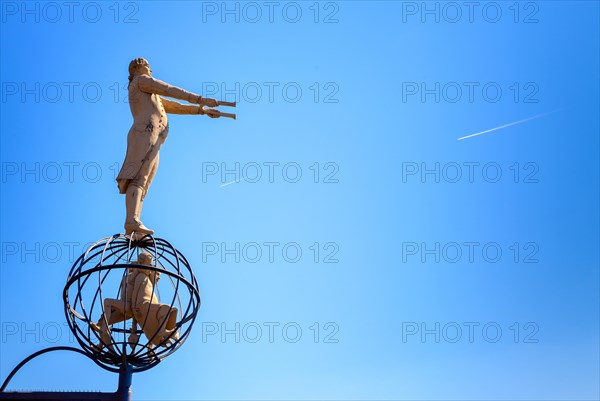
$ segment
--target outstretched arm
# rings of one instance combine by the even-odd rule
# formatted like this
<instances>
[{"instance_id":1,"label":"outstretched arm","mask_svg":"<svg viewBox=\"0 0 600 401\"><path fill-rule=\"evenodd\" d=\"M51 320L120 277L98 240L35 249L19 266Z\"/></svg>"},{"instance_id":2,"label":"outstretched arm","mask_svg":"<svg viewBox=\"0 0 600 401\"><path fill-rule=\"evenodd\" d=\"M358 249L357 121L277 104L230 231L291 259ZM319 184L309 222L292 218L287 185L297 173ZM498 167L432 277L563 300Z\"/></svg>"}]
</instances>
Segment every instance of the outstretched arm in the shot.
<instances>
[{"instance_id":1,"label":"outstretched arm","mask_svg":"<svg viewBox=\"0 0 600 401\"><path fill-rule=\"evenodd\" d=\"M194 105L187 105L164 98L160 97L161 101L166 112L172 114L194 114L207 115L211 118L218 118L222 115L231 117L233 115L229 115L226 113L222 114L222 113L215 109L209 109L211 108L204 109L202 105L198 106Z\"/></svg>"},{"instance_id":2,"label":"outstretched arm","mask_svg":"<svg viewBox=\"0 0 600 401\"><path fill-rule=\"evenodd\" d=\"M217 105L217 103L214 99L208 98L204 98L201 96L178 87L169 85L167 83L147 75L141 75L138 81L139 88L144 92L151 93L187 101L191 103L206 105L213 107Z\"/></svg>"},{"instance_id":3,"label":"outstretched arm","mask_svg":"<svg viewBox=\"0 0 600 401\"><path fill-rule=\"evenodd\" d=\"M205 114L202 106L192 105L187 105L161 97L160 98L166 113L173 114Z\"/></svg>"}]
</instances>

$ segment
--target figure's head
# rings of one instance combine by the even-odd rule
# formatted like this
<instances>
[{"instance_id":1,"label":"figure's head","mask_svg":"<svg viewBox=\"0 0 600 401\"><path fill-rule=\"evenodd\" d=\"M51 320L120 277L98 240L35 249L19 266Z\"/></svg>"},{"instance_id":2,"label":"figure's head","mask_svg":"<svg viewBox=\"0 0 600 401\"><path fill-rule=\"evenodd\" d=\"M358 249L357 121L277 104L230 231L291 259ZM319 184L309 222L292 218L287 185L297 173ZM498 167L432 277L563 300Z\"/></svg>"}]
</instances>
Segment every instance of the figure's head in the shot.
<instances>
[{"instance_id":1,"label":"figure's head","mask_svg":"<svg viewBox=\"0 0 600 401\"><path fill-rule=\"evenodd\" d=\"M147 60L143 58L136 58L130 62L129 67L129 81L131 82L134 76L143 74L147 75L151 75L152 71Z\"/></svg>"},{"instance_id":2,"label":"figure's head","mask_svg":"<svg viewBox=\"0 0 600 401\"><path fill-rule=\"evenodd\" d=\"M138 256L137 264L147 266L153 266L153 258L150 253L143 251ZM136 269L140 272L150 277L150 278L154 284L159 280L160 276L160 272L151 270L143 269Z\"/></svg>"},{"instance_id":3,"label":"figure's head","mask_svg":"<svg viewBox=\"0 0 600 401\"><path fill-rule=\"evenodd\" d=\"M153 258L151 254L147 252L141 252L138 256L137 264L148 266L152 266Z\"/></svg>"},{"instance_id":4,"label":"figure's head","mask_svg":"<svg viewBox=\"0 0 600 401\"><path fill-rule=\"evenodd\" d=\"M158 284L161 274L159 271L148 271L148 273L147 274L154 285Z\"/></svg>"}]
</instances>

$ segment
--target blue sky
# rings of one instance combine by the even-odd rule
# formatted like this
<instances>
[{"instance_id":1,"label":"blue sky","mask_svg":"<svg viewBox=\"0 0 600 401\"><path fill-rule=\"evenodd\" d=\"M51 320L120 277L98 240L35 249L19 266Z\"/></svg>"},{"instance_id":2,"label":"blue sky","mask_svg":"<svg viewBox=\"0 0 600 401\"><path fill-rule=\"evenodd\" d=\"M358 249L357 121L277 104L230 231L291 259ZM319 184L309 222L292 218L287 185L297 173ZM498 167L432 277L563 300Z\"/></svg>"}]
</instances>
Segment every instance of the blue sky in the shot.
<instances>
[{"instance_id":1,"label":"blue sky","mask_svg":"<svg viewBox=\"0 0 600 401\"><path fill-rule=\"evenodd\" d=\"M126 98L127 64L135 57L147 57L157 78L205 96L238 101L237 120L171 115L169 137L161 151L161 164L144 206L143 221L187 256L200 283L203 308L185 346L154 369L134 376L134 398L151 400L253 399L562 399L599 399L599 123L599 10L597 2L403 2L399 1L287 2L75 2L72 9L60 2L1 2L1 161L0 378L28 354L56 344L75 345L65 324L61 293L70 267L87 244L121 231L125 206L114 179L123 160L131 118ZM13 389L87 389L113 391L118 379L79 355L50 354L26 366L10 384ZM463 140L458 138L536 116L541 117ZM247 336L258 325L263 333L256 343ZM297 342L284 327L302 330Z\"/></svg>"}]
</instances>

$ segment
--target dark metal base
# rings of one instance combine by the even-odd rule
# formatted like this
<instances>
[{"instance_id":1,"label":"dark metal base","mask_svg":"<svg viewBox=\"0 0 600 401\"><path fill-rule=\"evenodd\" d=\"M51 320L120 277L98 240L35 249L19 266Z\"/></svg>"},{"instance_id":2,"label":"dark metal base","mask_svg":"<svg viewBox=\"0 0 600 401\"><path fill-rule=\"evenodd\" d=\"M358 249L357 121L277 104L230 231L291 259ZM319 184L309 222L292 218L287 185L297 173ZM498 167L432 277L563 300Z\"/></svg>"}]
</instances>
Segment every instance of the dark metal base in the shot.
<instances>
[{"instance_id":1,"label":"dark metal base","mask_svg":"<svg viewBox=\"0 0 600 401\"><path fill-rule=\"evenodd\" d=\"M122 398L118 398L118 393L103 393L81 392L2 392L0 395L0 400L37 400L60 401L64 400L91 401L113 401L122 400Z\"/></svg>"}]
</instances>

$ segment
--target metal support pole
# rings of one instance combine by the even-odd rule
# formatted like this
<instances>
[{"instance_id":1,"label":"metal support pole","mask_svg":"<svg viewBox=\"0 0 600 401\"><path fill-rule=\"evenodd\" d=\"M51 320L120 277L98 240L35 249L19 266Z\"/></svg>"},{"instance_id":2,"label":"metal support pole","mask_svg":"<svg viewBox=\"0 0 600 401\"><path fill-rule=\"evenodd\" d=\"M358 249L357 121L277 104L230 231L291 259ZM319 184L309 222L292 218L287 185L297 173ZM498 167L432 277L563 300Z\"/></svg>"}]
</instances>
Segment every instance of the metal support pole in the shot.
<instances>
[{"instance_id":1,"label":"metal support pole","mask_svg":"<svg viewBox=\"0 0 600 401\"><path fill-rule=\"evenodd\" d=\"M132 401L132 388L131 390L132 382L132 368L130 364L125 363L120 367L119 377L119 381L118 388L115 394L116 395L115 400L118 401Z\"/></svg>"}]
</instances>

